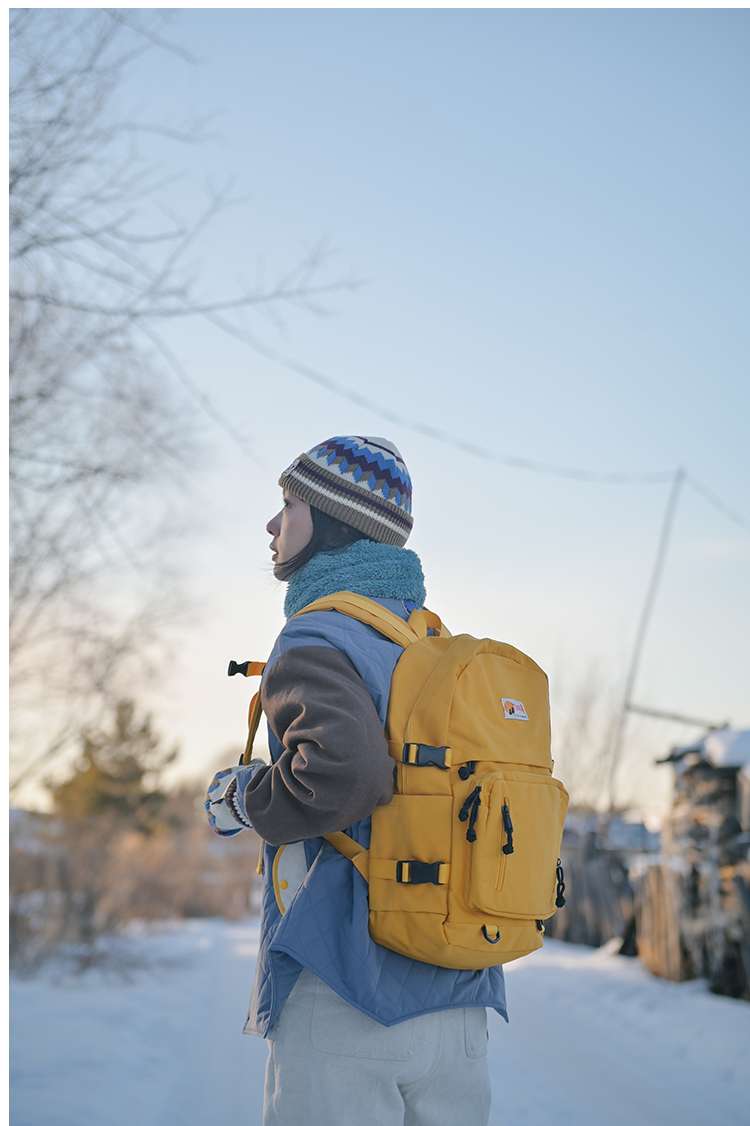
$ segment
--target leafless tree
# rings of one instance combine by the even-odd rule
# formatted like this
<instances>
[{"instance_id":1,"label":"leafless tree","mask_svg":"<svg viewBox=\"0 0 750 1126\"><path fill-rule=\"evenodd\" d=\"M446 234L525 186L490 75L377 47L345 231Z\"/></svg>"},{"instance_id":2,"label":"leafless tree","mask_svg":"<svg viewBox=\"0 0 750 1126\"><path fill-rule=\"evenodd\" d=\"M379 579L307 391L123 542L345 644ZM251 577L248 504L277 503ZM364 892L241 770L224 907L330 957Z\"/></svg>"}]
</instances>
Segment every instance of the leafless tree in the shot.
<instances>
[{"instance_id":1,"label":"leafless tree","mask_svg":"<svg viewBox=\"0 0 750 1126\"><path fill-rule=\"evenodd\" d=\"M617 684L611 683L601 660L593 658L584 669L573 675L564 666L557 669L552 679L555 691L552 712L554 771L564 782L571 796L571 804L581 808L600 809L606 795L609 766L608 749L611 743L610 735L618 715Z\"/></svg>"},{"instance_id":2,"label":"leafless tree","mask_svg":"<svg viewBox=\"0 0 750 1126\"><path fill-rule=\"evenodd\" d=\"M148 676L160 658L166 631L184 604L175 557L186 527L176 499L186 499L189 475L207 448L206 418L253 458L249 441L220 412L166 343L164 326L178 318L200 317L252 344L247 317L300 306L318 314L321 296L358 285L354 280L320 281L327 248L317 245L280 281L220 297L200 295L187 255L219 212L240 203L227 188L209 191L205 211L187 222L168 208L163 194L171 179L142 154L144 139L156 133L165 143L195 143L207 138L206 120L180 126L128 119L121 94L130 68L146 51L175 52L190 65L196 61L162 34L167 12L107 9L13 9L11 13L10 188L11 330L10 342L11 680L15 732L43 703L46 717L44 741L16 756L15 785L24 780L40 760L65 746L80 724L82 706L100 716L123 686L116 679ZM57 735L49 735L50 717L57 716Z\"/></svg>"}]
</instances>

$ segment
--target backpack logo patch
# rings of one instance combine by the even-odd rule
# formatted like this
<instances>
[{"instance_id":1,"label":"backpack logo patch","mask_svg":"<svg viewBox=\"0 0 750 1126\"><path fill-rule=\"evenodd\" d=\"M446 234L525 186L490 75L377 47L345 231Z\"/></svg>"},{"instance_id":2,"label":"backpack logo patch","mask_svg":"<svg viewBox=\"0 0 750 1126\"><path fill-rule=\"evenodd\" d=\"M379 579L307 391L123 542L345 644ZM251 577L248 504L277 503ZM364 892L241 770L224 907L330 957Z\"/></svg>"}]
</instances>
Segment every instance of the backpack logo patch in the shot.
<instances>
[{"instance_id":1,"label":"backpack logo patch","mask_svg":"<svg viewBox=\"0 0 750 1126\"><path fill-rule=\"evenodd\" d=\"M509 698L502 698L502 702L504 714L504 718L508 719L528 721L528 715L522 701Z\"/></svg>"}]
</instances>

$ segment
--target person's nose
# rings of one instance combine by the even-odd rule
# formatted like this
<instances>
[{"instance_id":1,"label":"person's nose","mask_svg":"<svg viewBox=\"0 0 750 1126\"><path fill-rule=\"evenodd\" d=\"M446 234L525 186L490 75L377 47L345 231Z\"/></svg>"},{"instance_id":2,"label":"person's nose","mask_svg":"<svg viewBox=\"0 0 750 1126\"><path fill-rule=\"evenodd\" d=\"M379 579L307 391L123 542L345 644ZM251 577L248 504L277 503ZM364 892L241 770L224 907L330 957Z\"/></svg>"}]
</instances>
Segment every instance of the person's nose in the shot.
<instances>
[{"instance_id":1,"label":"person's nose","mask_svg":"<svg viewBox=\"0 0 750 1126\"><path fill-rule=\"evenodd\" d=\"M270 536L276 536L279 530L278 519L278 514L269 520L266 526L266 530Z\"/></svg>"}]
</instances>

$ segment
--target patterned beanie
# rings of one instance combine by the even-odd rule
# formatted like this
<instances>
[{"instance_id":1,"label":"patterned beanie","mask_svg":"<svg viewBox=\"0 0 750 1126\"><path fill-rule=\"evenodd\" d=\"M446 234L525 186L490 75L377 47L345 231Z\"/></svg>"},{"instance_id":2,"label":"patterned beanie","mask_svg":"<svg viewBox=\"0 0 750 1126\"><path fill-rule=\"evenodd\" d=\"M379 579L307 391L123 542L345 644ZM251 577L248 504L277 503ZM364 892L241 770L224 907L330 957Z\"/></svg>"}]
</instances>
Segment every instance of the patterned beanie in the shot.
<instances>
[{"instance_id":1,"label":"patterned beanie","mask_svg":"<svg viewBox=\"0 0 750 1126\"><path fill-rule=\"evenodd\" d=\"M278 484L300 499L364 533L376 541L403 547L408 538L413 522L411 511L411 479L397 447L383 438L359 436L335 436L299 455L281 475Z\"/></svg>"}]
</instances>

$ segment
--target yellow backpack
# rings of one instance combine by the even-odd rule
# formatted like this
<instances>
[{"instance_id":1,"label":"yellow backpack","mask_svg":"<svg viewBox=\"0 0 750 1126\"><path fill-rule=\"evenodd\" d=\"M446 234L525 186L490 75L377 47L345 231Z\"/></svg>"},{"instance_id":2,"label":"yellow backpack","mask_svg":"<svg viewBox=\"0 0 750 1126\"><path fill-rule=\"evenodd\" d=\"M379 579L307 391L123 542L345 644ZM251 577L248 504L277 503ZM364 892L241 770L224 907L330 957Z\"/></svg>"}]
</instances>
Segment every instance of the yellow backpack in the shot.
<instances>
[{"instance_id":1,"label":"yellow backpack","mask_svg":"<svg viewBox=\"0 0 750 1126\"><path fill-rule=\"evenodd\" d=\"M298 614L333 609L359 620L404 648L392 676L386 730L389 751L395 762L394 799L372 812L370 848L366 849L343 831L324 835L353 864L368 883L370 937L379 944L419 961L454 969L477 970L518 959L543 946L544 922L565 904L560 848L570 794L552 774L547 674L528 656L509 644L463 634L452 636L437 616L427 609L414 610L406 622L368 597L345 591L316 600ZM241 761L248 762L260 716L260 698L257 692L250 706L248 742ZM255 676L263 670L262 662L248 662L233 669Z\"/></svg>"}]
</instances>

